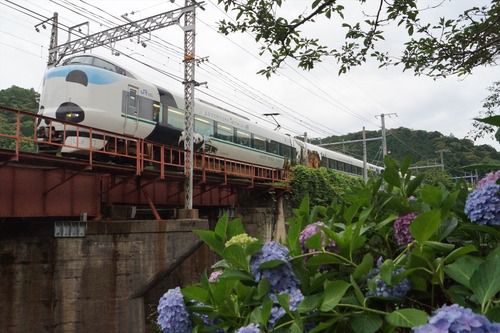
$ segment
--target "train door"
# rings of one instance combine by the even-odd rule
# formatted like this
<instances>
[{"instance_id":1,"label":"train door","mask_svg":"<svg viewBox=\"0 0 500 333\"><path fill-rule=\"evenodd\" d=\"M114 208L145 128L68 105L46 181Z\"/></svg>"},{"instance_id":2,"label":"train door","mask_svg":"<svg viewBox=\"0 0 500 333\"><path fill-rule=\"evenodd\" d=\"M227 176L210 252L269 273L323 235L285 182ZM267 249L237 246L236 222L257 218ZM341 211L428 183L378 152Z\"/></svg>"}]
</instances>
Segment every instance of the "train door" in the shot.
<instances>
[{"instance_id":1,"label":"train door","mask_svg":"<svg viewBox=\"0 0 500 333\"><path fill-rule=\"evenodd\" d=\"M138 92L138 88L132 86L128 86L129 90L127 95L125 111L124 128L124 134L135 136L138 127L138 123L139 105L137 93Z\"/></svg>"}]
</instances>

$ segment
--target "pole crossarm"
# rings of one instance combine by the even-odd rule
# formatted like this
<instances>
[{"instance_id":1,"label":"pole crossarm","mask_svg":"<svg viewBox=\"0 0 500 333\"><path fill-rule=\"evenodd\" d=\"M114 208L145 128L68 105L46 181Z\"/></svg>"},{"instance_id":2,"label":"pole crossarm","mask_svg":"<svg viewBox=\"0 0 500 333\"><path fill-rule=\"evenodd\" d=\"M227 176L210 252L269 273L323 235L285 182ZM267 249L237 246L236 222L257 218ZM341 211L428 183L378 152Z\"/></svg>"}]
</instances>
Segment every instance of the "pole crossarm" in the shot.
<instances>
[{"instance_id":1,"label":"pole crossarm","mask_svg":"<svg viewBox=\"0 0 500 333\"><path fill-rule=\"evenodd\" d=\"M65 56L90 49L119 41L125 39L133 37L169 26L179 24L182 17L185 13L193 10L197 6L201 3L195 3L195 4L176 9L135 21L112 28L62 44L50 49L50 52L58 54L57 63Z\"/></svg>"},{"instance_id":2,"label":"pole crossarm","mask_svg":"<svg viewBox=\"0 0 500 333\"><path fill-rule=\"evenodd\" d=\"M381 137L377 137L375 138L368 138L365 140L361 139L355 140L346 141L330 143L319 144L320 147L325 147L335 145L339 145L344 144L361 142L366 141L371 141L380 140L383 138Z\"/></svg>"},{"instance_id":3,"label":"pole crossarm","mask_svg":"<svg viewBox=\"0 0 500 333\"><path fill-rule=\"evenodd\" d=\"M421 166L417 166L409 167L410 170L419 169L432 168L441 167L444 165L440 164L433 164L435 165Z\"/></svg>"}]
</instances>

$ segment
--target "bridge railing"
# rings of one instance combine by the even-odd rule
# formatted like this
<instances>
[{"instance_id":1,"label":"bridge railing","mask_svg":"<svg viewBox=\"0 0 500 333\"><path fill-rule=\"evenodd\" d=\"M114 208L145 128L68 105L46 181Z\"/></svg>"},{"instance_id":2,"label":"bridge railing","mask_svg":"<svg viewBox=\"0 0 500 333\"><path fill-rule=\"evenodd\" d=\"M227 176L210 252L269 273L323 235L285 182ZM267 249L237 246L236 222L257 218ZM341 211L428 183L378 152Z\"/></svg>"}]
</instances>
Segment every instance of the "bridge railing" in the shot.
<instances>
[{"instance_id":1,"label":"bridge railing","mask_svg":"<svg viewBox=\"0 0 500 333\"><path fill-rule=\"evenodd\" d=\"M0 149L12 151L12 160L18 160L23 153L50 154L55 158L61 155L66 155L87 161L91 168L96 163L109 162L127 166L135 169L136 175L140 175L146 171L158 171L162 180L166 177L166 172L174 170L185 172L184 158L186 151L179 147L161 144L130 136L111 132L40 115L0 106ZM221 157L200 151L195 153L193 168L202 178L203 182L209 174L223 176L226 183L230 176L248 179L252 182L268 182L275 183L288 181L288 171L264 166Z\"/></svg>"}]
</instances>

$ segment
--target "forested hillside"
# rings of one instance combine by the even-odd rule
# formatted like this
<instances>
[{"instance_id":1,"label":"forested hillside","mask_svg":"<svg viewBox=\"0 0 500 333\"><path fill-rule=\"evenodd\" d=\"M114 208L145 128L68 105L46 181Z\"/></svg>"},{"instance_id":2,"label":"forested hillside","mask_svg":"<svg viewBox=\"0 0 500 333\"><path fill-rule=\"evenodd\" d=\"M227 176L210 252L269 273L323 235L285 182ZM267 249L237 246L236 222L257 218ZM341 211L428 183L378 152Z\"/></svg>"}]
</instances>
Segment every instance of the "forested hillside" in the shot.
<instances>
[{"instance_id":1,"label":"forested hillside","mask_svg":"<svg viewBox=\"0 0 500 333\"><path fill-rule=\"evenodd\" d=\"M488 145L474 145L473 141L468 139L459 139L450 135L446 136L436 131L430 132L422 130L413 130L403 127L387 130L387 144L390 155L399 160L408 155L412 157L413 162L418 165L429 163L440 163L440 157L437 151L442 149L449 150L443 154L446 170L452 174L458 174L462 173L461 167L473 164L482 163L500 162L500 153L492 147ZM367 143L368 162L380 162L382 158L381 145L381 141L372 141ZM352 155L362 158L362 143L355 143L353 144L337 145L331 148ZM339 142L358 139L362 139L362 132L358 132L340 136L333 136L322 139L321 143ZM381 136L381 131L366 131L367 138ZM314 143L319 143L319 140L315 140Z\"/></svg>"}]
</instances>

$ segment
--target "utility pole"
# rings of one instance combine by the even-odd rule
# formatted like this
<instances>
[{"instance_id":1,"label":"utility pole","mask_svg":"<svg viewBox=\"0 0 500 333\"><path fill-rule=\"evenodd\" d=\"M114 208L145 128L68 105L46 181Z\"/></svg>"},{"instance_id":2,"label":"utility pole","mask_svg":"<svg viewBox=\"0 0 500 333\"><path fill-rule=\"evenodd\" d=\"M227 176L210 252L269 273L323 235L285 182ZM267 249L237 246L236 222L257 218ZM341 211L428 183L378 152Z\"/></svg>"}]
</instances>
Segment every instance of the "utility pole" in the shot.
<instances>
[{"instance_id":1,"label":"utility pole","mask_svg":"<svg viewBox=\"0 0 500 333\"><path fill-rule=\"evenodd\" d=\"M184 83L185 117L184 121L185 125L185 137L184 141L185 157L185 182L184 186L185 192L185 210L191 210L193 206L193 165L194 161L193 142L194 106L195 102L194 97L194 89L196 84L195 77L195 16L196 4L195 0L185 0L185 7L190 7L191 9L185 12L184 21Z\"/></svg>"},{"instance_id":2,"label":"utility pole","mask_svg":"<svg viewBox=\"0 0 500 333\"><path fill-rule=\"evenodd\" d=\"M384 159L387 154L387 146L386 133L385 120L385 116L388 116L389 118L394 115L394 116L398 116L397 115L396 113L391 113L385 114L383 113L374 117L378 119L380 116L381 121L382 135L382 143L383 153L383 157Z\"/></svg>"},{"instance_id":3,"label":"utility pole","mask_svg":"<svg viewBox=\"0 0 500 333\"><path fill-rule=\"evenodd\" d=\"M444 171L444 158L443 153L445 152L449 152L449 149L442 149L435 151L440 154L441 166L441 170Z\"/></svg>"},{"instance_id":4,"label":"utility pole","mask_svg":"<svg viewBox=\"0 0 500 333\"><path fill-rule=\"evenodd\" d=\"M48 60L47 64L49 68L54 66L57 60L57 56L58 34L58 13L54 11L53 17L47 19L35 25L36 32L39 32L41 30L39 28L41 25L44 30L46 28L45 24L52 20L51 34L50 36L49 49Z\"/></svg>"},{"instance_id":5,"label":"utility pole","mask_svg":"<svg viewBox=\"0 0 500 333\"><path fill-rule=\"evenodd\" d=\"M308 166L309 163L308 158L308 150L307 143L308 141L307 136L307 132L304 132L304 165Z\"/></svg>"},{"instance_id":6,"label":"utility pole","mask_svg":"<svg viewBox=\"0 0 500 333\"><path fill-rule=\"evenodd\" d=\"M362 134L363 140L363 179L366 184L368 179L367 160L367 153L366 138L365 127L363 126Z\"/></svg>"}]
</instances>

